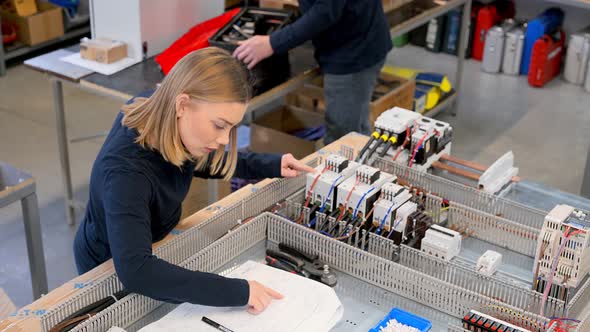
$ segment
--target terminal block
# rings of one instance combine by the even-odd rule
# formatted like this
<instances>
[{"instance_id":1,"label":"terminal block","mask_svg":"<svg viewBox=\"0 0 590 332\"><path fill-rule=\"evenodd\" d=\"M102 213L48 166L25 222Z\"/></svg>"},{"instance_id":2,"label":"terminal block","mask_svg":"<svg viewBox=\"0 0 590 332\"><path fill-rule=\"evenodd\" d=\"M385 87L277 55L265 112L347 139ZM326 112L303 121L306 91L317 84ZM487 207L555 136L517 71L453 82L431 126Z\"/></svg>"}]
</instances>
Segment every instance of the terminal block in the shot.
<instances>
[{"instance_id":1,"label":"terminal block","mask_svg":"<svg viewBox=\"0 0 590 332\"><path fill-rule=\"evenodd\" d=\"M516 326L505 321L482 313L475 310L471 310L462 318L463 328L469 331L494 332L531 332L529 330Z\"/></svg>"},{"instance_id":2,"label":"terminal block","mask_svg":"<svg viewBox=\"0 0 590 332\"><path fill-rule=\"evenodd\" d=\"M590 271L590 213L567 205L558 205L546 215L538 240L534 265L535 280L533 280L535 290L543 292L552 272L553 264L557 258L555 271L553 272L552 289L549 294L554 297L565 298L568 288L576 288ZM571 234L568 239L565 238ZM564 241L567 241L563 246Z\"/></svg>"}]
</instances>

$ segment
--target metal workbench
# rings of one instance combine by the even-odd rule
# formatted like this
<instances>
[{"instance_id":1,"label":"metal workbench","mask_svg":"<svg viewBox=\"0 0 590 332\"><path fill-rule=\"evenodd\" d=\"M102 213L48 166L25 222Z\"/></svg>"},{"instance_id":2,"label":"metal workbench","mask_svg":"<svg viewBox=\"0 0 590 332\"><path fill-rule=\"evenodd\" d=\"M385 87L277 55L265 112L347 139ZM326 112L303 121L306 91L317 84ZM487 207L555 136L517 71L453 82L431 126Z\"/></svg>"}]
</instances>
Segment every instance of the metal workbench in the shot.
<instances>
[{"instance_id":1,"label":"metal workbench","mask_svg":"<svg viewBox=\"0 0 590 332\"><path fill-rule=\"evenodd\" d=\"M395 17L388 17L392 26L390 32L393 38L400 36L428 23L432 19L442 16L457 8L462 8L462 15L457 58L457 62L454 88L454 92L446 97L435 108L423 114L428 117L433 117L443 111L450 108L453 115L458 115L458 106L456 102L461 90L463 72L465 57L465 51L467 47L468 39L472 4L472 0L450 0L442 5L434 5L434 0L416 0L405 5L408 6L416 4L428 8L421 13L408 19L398 23ZM388 14L388 16L395 16L395 11Z\"/></svg>"}]
</instances>

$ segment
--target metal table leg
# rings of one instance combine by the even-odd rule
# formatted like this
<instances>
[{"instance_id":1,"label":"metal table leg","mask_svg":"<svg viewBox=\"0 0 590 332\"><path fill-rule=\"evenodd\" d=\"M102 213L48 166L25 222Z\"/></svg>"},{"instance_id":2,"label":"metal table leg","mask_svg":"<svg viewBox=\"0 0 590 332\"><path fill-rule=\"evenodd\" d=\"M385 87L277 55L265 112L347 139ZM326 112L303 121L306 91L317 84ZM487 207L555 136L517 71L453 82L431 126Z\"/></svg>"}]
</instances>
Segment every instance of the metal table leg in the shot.
<instances>
[{"instance_id":1,"label":"metal table leg","mask_svg":"<svg viewBox=\"0 0 590 332\"><path fill-rule=\"evenodd\" d=\"M5 52L4 47L2 42L0 42L0 77L5 75L6 69L5 56ZM0 19L0 25L1 23L1 17Z\"/></svg>"},{"instance_id":2,"label":"metal table leg","mask_svg":"<svg viewBox=\"0 0 590 332\"><path fill-rule=\"evenodd\" d=\"M71 175L66 124L63 96L63 88L62 83L59 79L52 78L51 81L54 103L54 110L56 117L57 141L59 150L62 174L62 178L64 186L64 193L66 212L66 218L68 225L74 225L75 221L75 213Z\"/></svg>"},{"instance_id":3,"label":"metal table leg","mask_svg":"<svg viewBox=\"0 0 590 332\"><path fill-rule=\"evenodd\" d=\"M39 210L37 201L35 180L31 175L2 162L0 162L0 208L2 208L16 202L21 201L26 243L27 247L33 293L35 300L48 292L47 278L44 253L42 239Z\"/></svg>"},{"instance_id":4,"label":"metal table leg","mask_svg":"<svg viewBox=\"0 0 590 332\"><path fill-rule=\"evenodd\" d=\"M455 89L457 96L454 107L452 107L452 115L457 115L458 111L458 107L459 95L461 92L462 79L464 66L465 54L467 46L467 41L469 33L472 3L472 0L466 0L466 1L463 7L461 28L457 58L457 67Z\"/></svg>"},{"instance_id":5,"label":"metal table leg","mask_svg":"<svg viewBox=\"0 0 590 332\"><path fill-rule=\"evenodd\" d=\"M207 181L208 201L208 205L210 205L218 201L218 195L219 197L218 190L218 180L212 179L208 179Z\"/></svg>"},{"instance_id":6,"label":"metal table leg","mask_svg":"<svg viewBox=\"0 0 590 332\"><path fill-rule=\"evenodd\" d=\"M34 299L37 299L48 292L47 276L45 262L41 231L40 219L36 193L34 191L33 193L25 197L21 201L25 230L26 239L29 262Z\"/></svg>"},{"instance_id":7,"label":"metal table leg","mask_svg":"<svg viewBox=\"0 0 590 332\"><path fill-rule=\"evenodd\" d=\"M582 183L581 192L581 196L585 197L590 198L590 147L587 155L587 159L584 172Z\"/></svg>"}]
</instances>

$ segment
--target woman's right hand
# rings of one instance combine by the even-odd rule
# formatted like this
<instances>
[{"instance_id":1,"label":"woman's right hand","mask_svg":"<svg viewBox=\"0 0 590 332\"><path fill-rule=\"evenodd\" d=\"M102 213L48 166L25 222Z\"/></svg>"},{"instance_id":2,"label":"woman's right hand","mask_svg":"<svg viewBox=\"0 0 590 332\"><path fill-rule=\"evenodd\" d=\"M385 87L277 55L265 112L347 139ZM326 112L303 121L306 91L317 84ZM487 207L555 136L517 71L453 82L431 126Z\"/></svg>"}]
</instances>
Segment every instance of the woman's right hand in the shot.
<instances>
[{"instance_id":1,"label":"woman's right hand","mask_svg":"<svg viewBox=\"0 0 590 332\"><path fill-rule=\"evenodd\" d=\"M248 280L249 288L248 312L252 314L256 315L260 313L266 309L273 299L282 299L283 295L253 280Z\"/></svg>"}]
</instances>

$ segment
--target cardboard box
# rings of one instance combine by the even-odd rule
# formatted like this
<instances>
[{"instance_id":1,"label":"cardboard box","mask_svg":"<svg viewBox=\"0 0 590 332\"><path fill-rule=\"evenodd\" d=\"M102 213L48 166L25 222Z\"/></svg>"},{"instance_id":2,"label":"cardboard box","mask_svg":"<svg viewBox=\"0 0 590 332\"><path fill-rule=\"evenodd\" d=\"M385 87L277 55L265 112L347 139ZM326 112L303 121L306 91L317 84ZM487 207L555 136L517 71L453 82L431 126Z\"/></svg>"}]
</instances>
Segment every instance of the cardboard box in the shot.
<instances>
[{"instance_id":1,"label":"cardboard box","mask_svg":"<svg viewBox=\"0 0 590 332\"><path fill-rule=\"evenodd\" d=\"M193 177L190 188L185 198L182 203L182 212L180 220L190 216L209 205L208 200L208 186L207 179ZM218 179L216 180L210 179L210 181L214 181L218 189L218 198L221 199L231 194L231 187L229 181Z\"/></svg>"},{"instance_id":2,"label":"cardboard box","mask_svg":"<svg viewBox=\"0 0 590 332\"><path fill-rule=\"evenodd\" d=\"M21 42L30 46L36 45L62 36L64 32L62 8L53 5L49 3L39 2L38 5L39 12L33 15L23 17L19 16L15 9L6 9L4 6L0 12L2 21L13 23L17 26L17 37Z\"/></svg>"},{"instance_id":3,"label":"cardboard box","mask_svg":"<svg viewBox=\"0 0 590 332\"><path fill-rule=\"evenodd\" d=\"M415 86L415 81L392 75L381 71L379 79L388 82L397 82L392 89L380 84L376 84L375 91L379 92L379 97L371 101L369 113L369 121L372 125L379 115L385 111L396 106L411 110L413 106ZM318 112L325 112L325 103L323 89L323 79L319 78L290 94L286 96L287 103L307 110L312 110Z\"/></svg>"},{"instance_id":4,"label":"cardboard box","mask_svg":"<svg viewBox=\"0 0 590 332\"><path fill-rule=\"evenodd\" d=\"M324 97L324 92L321 86L322 84L320 79L320 84L316 85L311 84L307 84L286 96L285 99L288 105L295 106L307 110L322 113L324 113L326 108Z\"/></svg>"},{"instance_id":5,"label":"cardboard box","mask_svg":"<svg viewBox=\"0 0 590 332\"><path fill-rule=\"evenodd\" d=\"M414 79L410 80L381 72L380 75L380 79L387 81L396 81L400 84L390 90L380 97L370 103L369 120L372 126L379 115L380 115L385 111L396 106L410 110L412 109L414 98L414 93L416 85ZM375 89L379 89L378 85Z\"/></svg>"},{"instance_id":6,"label":"cardboard box","mask_svg":"<svg viewBox=\"0 0 590 332\"><path fill-rule=\"evenodd\" d=\"M282 9L289 6L298 8L299 5L298 0L260 0L259 5L262 8L267 8Z\"/></svg>"},{"instance_id":7,"label":"cardboard box","mask_svg":"<svg viewBox=\"0 0 590 332\"><path fill-rule=\"evenodd\" d=\"M82 58L89 60L107 64L112 63L127 57L127 47L125 43L103 38L93 39L83 38L80 44L80 54Z\"/></svg>"},{"instance_id":8,"label":"cardboard box","mask_svg":"<svg viewBox=\"0 0 590 332\"><path fill-rule=\"evenodd\" d=\"M414 0L382 0L382 2L383 8L385 13L388 13L404 5L413 1Z\"/></svg>"},{"instance_id":9,"label":"cardboard box","mask_svg":"<svg viewBox=\"0 0 590 332\"><path fill-rule=\"evenodd\" d=\"M33 15L38 12L38 10L37 5L35 0L11 0L12 5L16 10L16 11L19 16L28 16Z\"/></svg>"},{"instance_id":10,"label":"cardboard box","mask_svg":"<svg viewBox=\"0 0 590 332\"><path fill-rule=\"evenodd\" d=\"M308 111L292 106L284 106L276 110L268 113L254 120L251 125L251 138L250 147L253 152L280 153L291 153L297 158L302 158L313 153L322 147L322 140L314 141L308 141L294 136L288 133L306 128L316 127L324 124L324 118L323 114Z\"/></svg>"},{"instance_id":11,"label":"cardboard box","mask_svg":"<svg viewBox=\"0 0 590 332\"><path fill-rule=\"evenodd\" d=\"M225 7L226 9L234 7L242 4L242 0L225 0Z\"/></svg>"}]
</instances>

